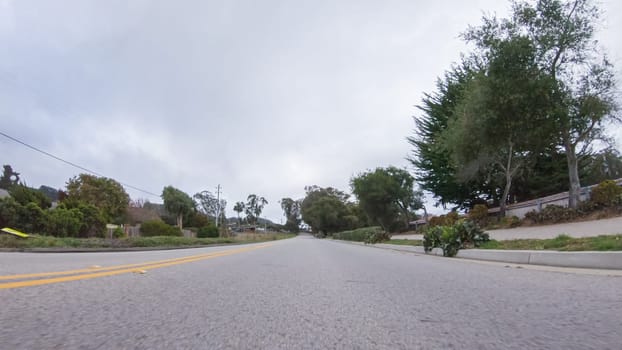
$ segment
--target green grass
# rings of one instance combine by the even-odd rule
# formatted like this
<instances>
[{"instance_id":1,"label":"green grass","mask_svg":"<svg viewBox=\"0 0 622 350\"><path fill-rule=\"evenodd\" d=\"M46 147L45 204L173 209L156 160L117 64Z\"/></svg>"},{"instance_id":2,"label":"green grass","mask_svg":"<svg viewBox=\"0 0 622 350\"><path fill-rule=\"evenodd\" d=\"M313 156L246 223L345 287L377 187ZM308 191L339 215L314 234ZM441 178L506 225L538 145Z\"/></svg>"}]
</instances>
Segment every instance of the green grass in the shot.
<instances>
[{"instance_id":1,"label":"green grass","mask_svg":"<svg viewBox=\"0 0 622 350\"><path fill-rule=\"evenodd\" d=\"M603 235L595 237L573 238L566 235L560 235L552 239L524 239L501 241L492 240L479 247L485 249L525 250L546 250L569 251L622 251L622 234L616 235Z\"/></svg>"},{"instance_id":2,"label":"green grass","mask_svg":"<svg viewBox=\"0 0 622 350\"><path fill-rule=\"evenodd\" d=\"M383 242L384 243L388 244L405 245L418 246L422 246L424 241L420 240L398 239L391 239L391 240Z\"/></svg>"},{"instance_id":3,"label":"green grass","mask_svg":"<svg viewBox=\"0 0 622 350\"><path fill-rule=\"evenodd\" d=\"M268 233L246 238L190 238L170 236L142 237L113 239L93 238L68 238L34 235L26 239L2 234L0 234L0 248L14 248L19 249L42 248L122 248L145 247L160 247L165 248L189 246L198 246L218 244L237 244L270 241L294 237L294 234Z\"/></svg>"}]
</instances>

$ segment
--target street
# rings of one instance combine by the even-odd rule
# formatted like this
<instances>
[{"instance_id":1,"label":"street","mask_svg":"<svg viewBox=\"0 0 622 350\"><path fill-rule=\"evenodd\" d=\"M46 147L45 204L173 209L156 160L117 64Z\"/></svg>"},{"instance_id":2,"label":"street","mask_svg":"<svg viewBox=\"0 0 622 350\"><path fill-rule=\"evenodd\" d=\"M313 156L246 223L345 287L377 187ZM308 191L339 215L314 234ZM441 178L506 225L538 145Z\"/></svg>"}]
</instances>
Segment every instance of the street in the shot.
<instances>
[{"instance_id":1,"label":"street","mask_svg":"<svg viewBox=\"0 0 622 350\"><path fill-rule=\"evenodd\" d=\"M300 236L292 239L252 245L161 251L101 253L0 253L0 349L448 349L619 349L622 342L622 278L617 277L534 270L398 252ZM6 275L67 271L72 273L10 279ZM41 280L40 285L24 285L19 282ZM79 276L65 282L54 278Z\"/></svg>"}]
</instances>

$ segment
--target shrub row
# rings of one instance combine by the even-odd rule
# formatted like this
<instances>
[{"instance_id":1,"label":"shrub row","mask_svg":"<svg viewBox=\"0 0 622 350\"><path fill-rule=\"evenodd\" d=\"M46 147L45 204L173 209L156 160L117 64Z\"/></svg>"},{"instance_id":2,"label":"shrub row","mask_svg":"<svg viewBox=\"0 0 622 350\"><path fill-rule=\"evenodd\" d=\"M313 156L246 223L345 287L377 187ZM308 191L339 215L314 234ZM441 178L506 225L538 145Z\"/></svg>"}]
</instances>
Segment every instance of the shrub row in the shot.
<instances>
[{"instance_id":1,"label":"shrub row","mask_svg":"<svg viewBox=\"0 0 622 350\"><path fill-rule=\"evenodd\" d=\"M141 235L145 237L166 236L182 236L181 230L179 228L171 226L160 220L153 220L142 223L140 229Z\"/></svg>"},{"instance_id":2,"label":"shrub row","mask_svg":"<svg viewBox=\"0 0 622 350\"><path fill-rule=\"evenodd\" d=\"M363 242L371 244L380 242L385 241L390 239L390 235L383 231L381 227L367 227L363 228L335 233L333 234L333 238L335 239L351 241Z\"/></svg>"},{"instance_id":3,"label":"shrub row","mask_svg":"<svg viewBox=\"0 0 622 350\"><path fill-rule=\"evenodd\" d=\"M4 227L6 226L32 233L39 233L45 235L51 235L61 237L103 237L105 230L105 221L99 209L92 205L82 203L78 203L72 208L61 205L55 209L47 210L42 209L39 205L33 202L22 204L11 197L0 199L0 226Z\"/></svg>"}]
</instances>

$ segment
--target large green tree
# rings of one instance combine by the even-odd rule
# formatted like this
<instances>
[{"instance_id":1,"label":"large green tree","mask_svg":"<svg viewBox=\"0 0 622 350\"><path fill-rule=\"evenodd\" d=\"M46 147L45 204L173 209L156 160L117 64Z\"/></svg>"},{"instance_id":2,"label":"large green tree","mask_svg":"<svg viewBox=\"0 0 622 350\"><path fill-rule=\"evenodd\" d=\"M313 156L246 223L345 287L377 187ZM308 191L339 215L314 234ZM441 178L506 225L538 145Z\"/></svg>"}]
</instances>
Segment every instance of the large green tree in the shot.
<instances>
[{"instance_id":1,"label":"large green tree","mask_svg":"<svg viewBox=\"0 0 622 350\"><path fill-rule=\"evenodd\" d=\"M171 186L168 186L163 189L162 196L166 210L170 213L176 216L176 223L180 230L184 229L183 228L183 217L191 213L195 208L195 203L189 195L182 191L178 189Z\"/></svg>"},{"instance_id":2,"label":"large green tree","mask_svg":"<svg viewBox=\"0 0 622 350\"><path fill-rule=\"evenodd\" d=\"M390 166L392 167L380 168L360 174L351 179L352 192L356 195L360 206L369 218L374 222L378 224L387 232L394 228L393 226L397 219L401 217L404 228L408 227L411 212L420 208L415 208L417 202L415 201L414 178L405 170Z\"/></svg>"},{"instance_id":3,"label":"large green tree","mask_svg":"<svg viewBox=\"0 0 622 350\"><path fill-rule=\"evenodd\" d=\"M294 200L290 198L283 198L280 202L284 215L286 219L285 229L291 232L297 233L300 230L301 216L300 212L301 208L301 201Z\"/></svg>"},{"instance_id":4,"label":"large green tree","mask_svg":"<svg viewBox=\"0 0 622 350\"><path fill-rule=\"evenodd\" d=\"M111 222L120 223L129 205L130 198L122 185L113 179L86 174L80 174L79 176L71 178L67 183L67 197L64 201L76 203L68 205L74 207L78 205L77 202L81 202L92 205L100 209L105 220Z\"/></svg>"},{"instance_id":5,"label":"large green tree","mask_svg":"<svg viewBox=\"0 0 622 350\"><path fill-rule=\"evenodd\" d=\"M315 233L321 236L329 235L333 233L348 229L355 228L359 221L355 213L351 210L351 206L348 201L349 195L342 191L331 187L324 188L317 186L305 186L306 195L301 204L301 214L302 220L310 226Z\"/></svg>"},{"instance_id":6,"label":"large green tree","mask_svg":"<svg viewBox=\"0 0 622 350\"><path fill-rule=\"evenodd\" d=\"M414 118L415 124L414 134L406 139L413 147L413 152L408 158L415 170L415 178L421 189L432 193L437 205L443 206L454 205L458 207L469 207L478 201L480 197L491 197L494 191L489 185L474 179L470 181L459 181L457 174L459 170L452 161L453 155L451 149L445 144L443 134L447 128L450 121L457 117L456 107L463 98L467 90L467 86L473 78L477 69L472 67L466 61L462 64L455 66L444 74L437 82L435 91L424 95L421 104L417 106L421 114Z\"/></svg>"},{"instance_id":7,"label":"large green tree","mask_svg":"<svg viewBox=\"0 0 622 350\"><path fill-rule=\"evenodd\" d=\"M485 67L469 82L467 91L456 107L457 116L449 122L449 126L444 133L447 146L451 149L456 168L460 169L457 174L459 179L463 181L485 177L491 179L502 191L499 197L500 213L503 217L513 182L522 170L530 167L532 162L541 151L547 148L553 129L552 119L548 117L547 108L551 101L550 93L553 87L548 76L542 73L536 64L535 49L527 37L516 36L508 39L491 42L484 56L479 58Z\"/></svg>"},{"instance_id":8,"label":"large green tree","mask_svg":"<svg viewBox=\"0 0 622 350\"><path fill-rule=\"evenodd\" d=\"M547 110L548 115L556 124L556 132L550 136L556 139L566 155L569 181L569 206L574 208L578 205L581 185L579 172L580 158L595 140L605 138L603 126L612 121L620 121L616 117L617 106L616 101L617 93L613 68L594 38L595 26L599 22L600 11L592 0L540 0L531 2L521 1L513 1L511 18L499 19L492 17L484 18L482 26L470 28L464 37L475 44L478 50L486 52L491 50L496 42L512 40L519 37L527 37L535 50L536 64L542 73L547 75L553 83L552 95L553 99Z\"/></svg>"}]
</instances>

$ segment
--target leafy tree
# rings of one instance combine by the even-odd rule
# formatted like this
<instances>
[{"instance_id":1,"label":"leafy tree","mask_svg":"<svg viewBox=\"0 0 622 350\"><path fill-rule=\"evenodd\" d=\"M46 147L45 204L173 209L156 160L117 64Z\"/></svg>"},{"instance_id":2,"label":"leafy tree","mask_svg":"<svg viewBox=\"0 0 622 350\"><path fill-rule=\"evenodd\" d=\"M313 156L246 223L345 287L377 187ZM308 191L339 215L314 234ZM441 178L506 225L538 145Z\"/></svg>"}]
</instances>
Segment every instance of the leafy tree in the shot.
<instances>
[{"instance_id":1,"label":"leafy tree","mask_svg":"<svg viewBox=\"0 0 622 350\"><path fill-rule=\"evenodd\" d=\"M13 171L12 167L9 165L4 165L3 168L3 173L1 177L0 175L0 188L7 190L11 187L11 186L16 185L19 183L19 173Z\"/></svg>"},{"instance_id":2,"label":"leafy tree","mask_svg":"<svg viewBox=\"0 0 622 350\"><path fill-rule=\"evenodd\" d=\"M314 232L323 235L330 234L355 227L350 226L356 221L356 217L349 209L347 201L349 197L346 193L330 187L325 188L314 186L305 187L306 195L301 204L301 215L303 220L310 225Z\"/></svg>"},{"instance_id":3,"label":"leafy tree","mask_svg":"<svg viewBox=\"0 0 622 350\"><path fill-rule=\"evenodd\" d=\"M301 218L300 209L301 205L301 201L297 201L290 198L283 198L280 203L286 219L285 229L291 232L297 233L300 229Z\"/></svg>"},{"instance_id":4,"label":"leafy tree","mask_svg":"<svg viewBox=\"0 0 622 350\"><path fill-rule=\"evenodd\" d=\"M360 206L367 215L372 221L378 223L387 233L391 230L394 222L401 216L405 227L407 227L410 220L410 214L415 205L414 179L407 171L393 167L381 168L361 174L351 179L352 192L357 196Z\"/></svg>"},{"instance_id":5,"label":"leafy tree","mask_svg":"<svg viewBox=\"0 0 622 350\"><path fill-rule=\"evenodd\" d=\"M48 197L41 192L35 189L26 186L22 184L18 184L10 186L9 192L14 199L19 203L24 206L29 203L33 203L43 209L50 208L51 202Z\"/></svg>"},{"instance_id":6,"label":"leafy tree","mask_svg":"<svg viewBox=\"0 0 622 350\"><path fill-rule=\"evenodd\" d=\"M496 186L504 190L499 199L501 216L505 215L505 208L513 181L520 171L530 166L533 157L546 147L548 138L553 128L546 112L550 101L549 93L553 87L548 76L541 73L535 62L535 49L528 38L519 36L504 40L491 41L482 60L486 63L481 71L468 83L468 90L456 107L457 117L451 120L445 134L447 147L451 149L456 168L462 169L458 172L458 178L470 180L485 176L493 180L497 179L495 173L501 173L500 179L496 181Z\"/></svg>"},{"instance_id":7,"label":"leafy tree","mask_svg":"<svg viewBox=\"0 0 622 350\"><path fill-rule=\"evenodd\" d=\"M88 174L80 174L79 176L71 178L67 183L67 198L63 201L74 202L82 202L93 205L101 210L103 216L106 221L111 222L120 223L129 205L129 196L120 183L112 179L103 177L98 177Z\"/></svg>"},{"instance_id":8,"label":"leafy tree","mask_svg":"<svg viewBox=\"0 0 622 350\"><path fill-rule=\"evenodd\" d=\"M193 197L199 205L199 210L207 216L215 219L220 216L220 217L224 216L226 205L227 204L226 200L216 198L211 192L207 191L203 191L196 194Z\"/></svg>"},{"instance_id":9,"label":"leafy tree","mask_svg":"<svg viewBox=\"0 0 622 350\"><path fill-rule=\"evenodd\" d=\"M183 230L183 220L184 216L190 214L195 208L195 204L191 197L184 192L171 186L168 186L163 189L162 196L166 210L170 213L176 216L176 223L179 230Z\"/></svg>"},{"instance_id":10,"label":"leafy tree","mask_svg":"<svg viewBox=\"0 0 622 350\"><path fill-rule=\"evenodd\" d=\"M606 180L610 180L622 178L622 156L619 151L613 148L608 148L595 154L593 154L585 158L586 160L585 168L587 168L586 174L582 178L587 185L591 185L600 183Z\"/></svg>"},{"instance_id":11,"label":"leafy tree","mask_svg":"<svg viewBox=\"0 0 622 350\"><path fill-rule=\"evenodd\" d=\"M467 181L459 181L457 176L458 170L454 164L452 151L445 145L443 134L451 120L457 117L456 107L463 98L467 90L468 85L479 68L470 66L469 62L465 61L461 65L457 65L444 74L443 78L437 81L435 92L425 94L421 104L417 108L423 113L414 119L416 128L414 134L406 139L413 147L413 151L408 159L415 168L415 179L422 189L431 192L439 205L445 207L451 204L461 207L470 207L472 203L476 203L483 194L486 198L492 196L493 191L490 187L477 180Z\"/></svg>"},{"instance_id":12,"label":"leafy tree","mask_svg":"<svg viewBox=\"0 0 622 350\"><path fill-rule=\"evenodd\" d=\"M233 208L233 210L237 213L238 219L238 225L241 226L241 219L240 215L245 209L245 203L241 202L236 202L236 203Z\"/></svg>"},{"instance_id":13,"label":"leafy tree","mask_svg":"<svg viewBox=\"0 0 622 350\"><path fill-rule=\"evenodd\" d=\"M599 10L591 0L539 0L535 2L514 1L512 15L509 19L484 18L483 26L472 28L466 33L465 37L476 44L478 49L486 52L496 42L522 37L528 38L535 49L536 64L553 82L552 101L547 111L556 125L556 132L553 136L565 152L567 159L569 183L569 207L576 208L579 202L580 190L579 164L582 151L588 149L595 139L605 139L603 126L610 121L619 121L614 114L617 110L615 80L612 65L602 53L594 38L595 26L599 19Z\"/></svg>"},{"instance_id":14,"label":"leafy tree","mask_svg":"<svg viewBox=\"0 0 622 350\"><path fill-rule=\"evenodd\" d=\"M268 202L264 197L258 196L254 194L250 194L247 198L247 202L245 205L245 213L246 211L248 221L252 224L255 225L262 212L264 207Z\"/></svg>"}]
</instances>

